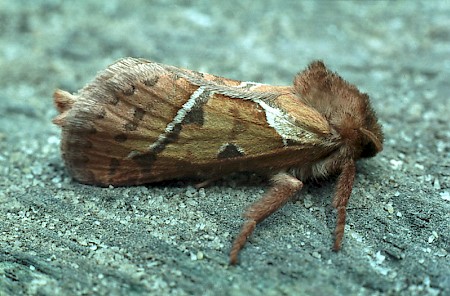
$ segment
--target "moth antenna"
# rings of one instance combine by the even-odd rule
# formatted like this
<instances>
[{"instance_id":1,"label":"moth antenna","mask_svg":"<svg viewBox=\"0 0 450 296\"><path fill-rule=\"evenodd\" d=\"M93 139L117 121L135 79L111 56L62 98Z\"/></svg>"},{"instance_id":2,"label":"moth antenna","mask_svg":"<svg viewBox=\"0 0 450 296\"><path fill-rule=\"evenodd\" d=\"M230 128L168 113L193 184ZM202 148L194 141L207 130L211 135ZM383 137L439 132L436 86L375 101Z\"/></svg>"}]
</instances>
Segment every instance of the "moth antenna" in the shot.
<instances>
[{"instance_id":1,"label":"moth antenna","mask_svg":"<svg viewBox=\"0 0 450 296\"><path fill-rule=\"evenodd\" d=\"M334 251L339 251L341 247L341 244L344 232L346 216L346 209L350 195L351 195L352 189L356 171L354 160L350 160L344 164L341 172L338 178L337 182L335 195L333 201L333 205L337 210L337 219L335 231L335 240L333 248Z\"/></svg>"},{"instance_id":2,"label":"moth antenna","mask_svg":"<svg viewBox=\"0 0 450 296\"><path fill-rule=\"evenodd\" d=\"M377 152L381 152L383 150L383 146L381 140L376 137L374 133L366 129L361 127L360 130L366 137L370 139L370 141L374 144L377 151Z\"/></svg>"},{"instance_id":3,"label":"moth antenna","mask_svg":"<svg viewBox=\"0 0 450 296\"><path fill-rule=\"evenodd\" d=\"M244 214L246 220L242 227L240 232L234 240L230 254L230 264L235 265L238 260L238 254L245 244L248 238L254 230L257 224L261 222L284 205L291 197L294 194L303 187L303 183L293 176L283 172L284 173L279 173L272 177L273 186L269 190L264 196L249 207Z\"/></svg>"}]
</instances>

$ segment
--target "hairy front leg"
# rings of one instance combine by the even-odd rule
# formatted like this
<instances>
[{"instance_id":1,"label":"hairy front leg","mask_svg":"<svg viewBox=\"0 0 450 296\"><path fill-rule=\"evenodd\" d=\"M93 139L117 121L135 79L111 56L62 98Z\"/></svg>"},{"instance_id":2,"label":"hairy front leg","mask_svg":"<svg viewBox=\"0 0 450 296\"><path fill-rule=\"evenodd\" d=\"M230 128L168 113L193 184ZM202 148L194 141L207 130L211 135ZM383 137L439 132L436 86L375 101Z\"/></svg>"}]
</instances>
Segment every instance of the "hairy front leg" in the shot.
<instances>
[{"instance_id":1,"label":"hairy front leg","mask_svg":"<svg viewBox=\"0 0 450 296\"><path fill-rule=\"evenodd\" d=\"M242 227L240 232L234 240L230 254L230 264L234 265L237 263L239 251L242 249L246 242L248 237L252 234L257 224L259 223L283 206L295 193L303 187L303 183L298 179L287 173L283 172L284 173L279 173L273 176L271 180L273 184L267 193L260 199L254 203L245 211L244 216L246 220Z\"/></svg>"},{"instance_id":2,"label":"hairy front leg","mask_svg":"<svg viewBox=\"0 0 450 296\"><path fill-rule=\"evenodd\" d=\"M355 177L355 163L352 161L347 161L343 166L341 173L338 178L335 195L333 201L333 205L337 211L337 218L335 232L335 241L333 247L334 252L340 250L343 237L344 233L346 216L346 209L352 190L353 184Z\"/></svg>"}]
</instances>

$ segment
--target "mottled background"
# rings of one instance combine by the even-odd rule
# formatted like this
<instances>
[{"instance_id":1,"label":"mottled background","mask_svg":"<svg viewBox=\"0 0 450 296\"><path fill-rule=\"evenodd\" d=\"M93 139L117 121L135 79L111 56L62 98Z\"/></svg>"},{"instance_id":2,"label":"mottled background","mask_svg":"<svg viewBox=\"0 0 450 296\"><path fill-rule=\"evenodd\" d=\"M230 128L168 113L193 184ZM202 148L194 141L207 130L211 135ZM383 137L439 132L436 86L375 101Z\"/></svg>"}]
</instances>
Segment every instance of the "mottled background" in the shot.
<instances>
[{"instance_id":1,"label":"mottled background","mask_svg":"<svg viewBox=\"0 0 450 296\"><path fill-rule=\"evenodd\" d=\"M450 112L450 3L446 1L370 1L365 2L241 1L168 1L12 1L0 0L0 295L26 294L55 295L107 294L210 295L377 295L384 294L423 295L450 295L450 130L448 120ZM295 200L260 225L241 254L241 264L236 267L227 266L230 243L242 224L242 210L265 191L268 184L264 179L250 175L238 175L219 181L204 189L196 190L189 181L125 188L99 188L77 184L67 175L59 153L59 129L50 122L56 114L51 100L55 87L74 92L92 79L98 71L123 56L142 57L156 61L233 78L275 84L290 84L294 75L314 59L322 59L332 69L370 95L386 134L385 150L377 157L358 163L358 174L349 207L343 250L337 254L330 250L335 216L330 204L335 179L308 184Z\"/></svg>"}]
</instances>

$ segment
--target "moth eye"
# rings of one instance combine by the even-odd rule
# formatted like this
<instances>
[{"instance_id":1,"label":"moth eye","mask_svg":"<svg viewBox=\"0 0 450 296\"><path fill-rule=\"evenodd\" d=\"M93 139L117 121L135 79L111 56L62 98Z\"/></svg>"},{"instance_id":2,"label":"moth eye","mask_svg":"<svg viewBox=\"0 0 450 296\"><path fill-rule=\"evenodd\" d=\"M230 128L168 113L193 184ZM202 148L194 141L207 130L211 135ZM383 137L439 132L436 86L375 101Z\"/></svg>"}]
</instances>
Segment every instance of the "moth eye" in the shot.
<instances>
[{"instance_id":1,"label":"moth eye","mask_svg":"<svg viewBox=\"0 0 450 296\"><path fill-rule=\"evenodd\" d=\"M361 155L362 158L367 158L375 156L378 152L378 151L375 144L371 141L368 142L363 144Z\"/></svg>"}]
</instances>

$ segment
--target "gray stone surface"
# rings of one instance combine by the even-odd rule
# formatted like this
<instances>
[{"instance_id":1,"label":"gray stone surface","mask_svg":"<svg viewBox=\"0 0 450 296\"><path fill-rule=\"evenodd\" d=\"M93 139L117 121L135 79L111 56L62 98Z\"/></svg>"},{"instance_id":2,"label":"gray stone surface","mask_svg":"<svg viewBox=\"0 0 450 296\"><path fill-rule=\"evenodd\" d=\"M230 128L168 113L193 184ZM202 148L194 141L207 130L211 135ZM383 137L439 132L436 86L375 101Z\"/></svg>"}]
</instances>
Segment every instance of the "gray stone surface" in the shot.
<instances>
[{"instance_id":1,"label":"gray stone surface","mask_svg":"<svg viewBox=\"0 0 450 296\"><path fill-rule=\"evenodd\" d=\"M448 120L450 112L450 5L448 1L344 2L262 1L199 1L192 5L183 1L107 1L2 1L0 12L0 295L148 295L435 295L450 295L450 187L450 130ZM117 188L99 188L77 184L67 175L59 153L59 129L50 122L56 114L52 104L52 92L56 87L75 92L115 59L125 56L140 57L232 78L275 84L290 84L294 75L314 59L322 59L332 69L370 95L386 134L385 150L377 157L358 163L358 174L349 207L347 227L342 251L336 254L330 250L335 216L330 204L335 179L308 184L296 199L259 226L241 254L241 264L235 267L227 266L231 241L242 223L241 213L246 206L261 195L267 187L266 180L253 176L233 176L198 191L188 182L172 182L149 186Z\"/></svg>"}]
</instances>

